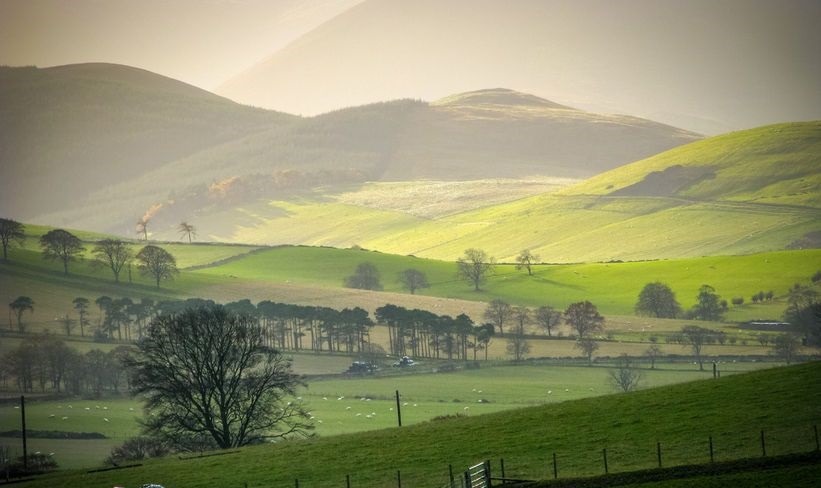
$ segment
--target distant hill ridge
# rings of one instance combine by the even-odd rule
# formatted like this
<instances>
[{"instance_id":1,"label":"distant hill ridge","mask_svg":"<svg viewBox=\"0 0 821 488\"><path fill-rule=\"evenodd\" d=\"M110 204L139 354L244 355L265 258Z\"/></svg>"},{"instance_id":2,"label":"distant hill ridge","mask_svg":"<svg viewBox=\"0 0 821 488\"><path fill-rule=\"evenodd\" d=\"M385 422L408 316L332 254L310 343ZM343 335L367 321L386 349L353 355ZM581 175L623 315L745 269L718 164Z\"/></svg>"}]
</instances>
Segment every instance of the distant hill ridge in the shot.
<instances>
[{"instance_id":1,"label":"distant hill ridge","mask_svg":"<svg viewBox=\"0 0 821 488\"><path fill-rule=\"evenodd\" d=\"M487 104L511 106L536 106L546 108L576 110L570 107L559 104L530 94L518 92L510 89L502 88L496 88L492 89L485 89L462 93L442 98L431 103L432 106L482 105Z\"/></svg>"},{"instance_id":2,"label":"distant hill ridge","mask_svg":"<svg viewBox=\"0 0 821 488\"><path fill-rule=\"evenodd\" d=\"M362 175L363 181L462 180L539 175L554 177L583 178L700 138L697 134L633 117L594 114L566 107L531 95L501 88L462 93L431 103L414 100L399 100L348 108L308 118L244 106L192 86L138 68L100 63L91 63L47 68L0 68L0 159L9 176L0 183L0 203L10 217L47 224L63 225L124 234L133 232L133 223L152 207L211 184L233 178L293 171L316 174L327 170Z\"/></svg>"}]
</instances>

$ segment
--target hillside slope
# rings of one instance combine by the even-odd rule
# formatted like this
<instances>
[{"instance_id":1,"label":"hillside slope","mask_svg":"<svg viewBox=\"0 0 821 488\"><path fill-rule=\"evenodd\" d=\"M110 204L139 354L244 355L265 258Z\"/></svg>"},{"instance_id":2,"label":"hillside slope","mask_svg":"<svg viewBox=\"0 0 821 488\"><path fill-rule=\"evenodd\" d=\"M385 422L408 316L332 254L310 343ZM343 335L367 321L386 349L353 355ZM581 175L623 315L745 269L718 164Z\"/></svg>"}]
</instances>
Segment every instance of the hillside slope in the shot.
<instances>
[{"instance_id":1,"label":"hillside slope","mask_svg":"<svg viewBox=\"0 0 821 488\"><path fill-rule=\"evenodd\" d=\"M482 248L500 260L511 262L522 249L530 249L547 262L572 262L656 259L751 253L777 250L821 247L819 213L821 205L821 178L817 160L821 150L821 121L775 125L727 134L688 144L641 161L608 171L582 182L538 195L508 192L523 197L489 205L475 200L472 207L453 205L453 212L423 213L411 203L435 201L420 185L373 186L347 189L342 195L314 194L290 201L277 197L216 215L221 240L273 244L297 243L343 247L356 245L391 253L454 260L470 247ZM442 188L461 200L472 198L454 185L447 187L431 184L431 188Z\"/></svg>"},{"instance_id":2,"label":"hillside slope","mask_svg":"<svg viewBox=\"0 0 821 488\"><path fill-rule=\"evenodd\" d=\"M155 148L151 138L137 131L126 140L150 145L144 150L133 150L118 156L122 162L147 159L151 164L140 163L83 191L84 201L65 200L56 212L28 212L36 221L116 233L129 233L136 219L144 215L153 219L152 232L172 229L182 220L206 220L210 215L268 200L298 201L319 189L320 199L338 192L340 186L375 181L420 180L463 180L541 176L583 178L700 138L697 134L635 117L596 114L562 106L531 95L504 89L492 89L460 94L430 103L414 100L398 100L344 109L310 118L299 118L238 108L243 113L250 111L265 120L283 121L253 128L236 126L229 120L197 115L191 120L209 128L198 135L209 144L171 158L151 157L162 145ZM103 132L93 136L78 128L77 139L92 141L90 150L101 150L114 141ZM208 235L229 236L233 228L209 228ZM214 131L232 130L231 137L215 137ZM115 103L109 110L116 114L122 111ZM82 110L75 116L85 119Z\"/></svg>"},{"instance_id":3,"label":"hillside slope","mask_svg":"<svg viewBox=\"0 0 821 488\"><path fill-rule=\"evenodd\" d=\"M0 205L7 216L28 219L53 211L82 206L86 195L98 189L129 180L176 159L249 133L288 123L294 116L244 106L181 82L133 67L101 63L90 63L40 69L32 67L0 67L0 160L4 173L0 188ZM128 215L130 225L137 215Z\"/></svg>"},{"instance_id":4,"label":"hillside slope","mask_svg":"<svg viewBox=\"0 0 821 488\"><path fill-rule=\"evenodd\" d=\"M247 482L251 486L284 486L293 484L295 479L312 486L338 486L348 474L356 487L393 486L397 470L401 470L402 482L410 486L445 486L448 481L448 464L457 472L485 459L505 459L508 477L536 479L547 478L551 453L557 454L560 477L600 474L602 448L607 448L611 473L654 467L656 442L662 442L665 466L707 462L707 437L712 437L717 461L760 456L759 430L767 432L769 456L815 449L811 427L821 419L817 406L821 398L821 364L817 363L774 369L585 400L572 401L486 415L444 419L408 427L246 448L239 454L182 461L175 458L149 462L127 470L100 473L68 472L33 481L30 486L138 485L149 479L170 486L202 487Z\"/></svg>"}]
</instances>

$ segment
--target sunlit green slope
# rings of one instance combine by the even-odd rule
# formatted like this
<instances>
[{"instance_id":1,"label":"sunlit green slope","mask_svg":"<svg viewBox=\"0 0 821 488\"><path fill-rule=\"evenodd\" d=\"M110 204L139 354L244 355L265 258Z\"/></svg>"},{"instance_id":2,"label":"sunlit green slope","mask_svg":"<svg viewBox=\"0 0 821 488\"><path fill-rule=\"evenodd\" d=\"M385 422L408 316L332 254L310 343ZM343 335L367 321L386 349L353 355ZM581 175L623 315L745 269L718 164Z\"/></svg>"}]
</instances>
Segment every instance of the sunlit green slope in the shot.
<instances>
[{"instance_id":1,"label":"sunlit green slope","mask_svg":"<svg viewBox=\"0 0 821 488\"><path fill-rule=\"evenodd\" d=\"M815 450L812 426L821 420L817 406L821 398L821 364L813 363L645 390L484 415L449 418L405 427L247 448L236 454L190 460L172 457L124 470L98 473L66 472L32 482L28 486L138 486L145 481L192 488L218 486L293 486L296 478L305 486L344 486L346 474L354 487L395 486L398 469L406 486L447 486L449 464L458 473L469 465L493 458L497 470L499 458L504 458L509 478L542 479L552 476L551 455L556 452L560 478L600 474L602 448L607 448L611 473L656 467L656 443L661 442L665 467L708 462L707 438L712 437L717 461L761 456L759 432L765 430L769 456Z\"/></svg>"}]
</instances>

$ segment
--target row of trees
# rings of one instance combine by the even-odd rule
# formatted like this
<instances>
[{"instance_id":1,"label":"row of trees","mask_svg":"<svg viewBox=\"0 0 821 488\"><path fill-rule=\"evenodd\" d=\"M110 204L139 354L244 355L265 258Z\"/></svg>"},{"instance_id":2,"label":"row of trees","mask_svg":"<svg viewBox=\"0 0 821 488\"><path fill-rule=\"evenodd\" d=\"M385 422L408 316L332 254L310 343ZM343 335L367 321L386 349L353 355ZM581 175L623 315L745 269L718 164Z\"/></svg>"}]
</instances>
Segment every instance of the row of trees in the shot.
<instances>
[{"instance_id":1,"label":"row of trees","mask_svg":"<svg viewBox=\"0 0 821 488\"><path fill-rule=\"evenodd\" d=\"M118 239L103 239L95 242L91 252L94 256L93 265L109 269L113 275L115 282L119 282L121 274L124 270L128 270L130 280L132 263L136 261L141 274L153 278L158 289L162 280L170 279L178 272L174 256L160 247L148 244L135 254L129 243ZM69 274L69 264L79 258L86 249L81 239L70 232L62 229L54 229L40 236L39 242L43 259L61 262L65 276ZM14 245L22 246L26 238L24 225L11 219L0 218L0 241L3 247L3 260L8 261L8 248ZM183 222L189 238L196 232L192 225Z\"/></svg>"},{"instance_id":2,"label":"row of trees","mask_svg":"<svg viewBox=\"0 0 821 488\"><path fill-rule=\"evenodd\" d=\"M13 380L20 392L49 391L64 392L76 395L90 395L99 396L107 392L117 393L128 389L128 376L121 360L128 352L128 346L120 346L108 352L97 349L90 350L84 354L69 346L60 338L52 334L44 333L24 338L18 346L4 355L0 364L0 380L5 388Z\"/></svg>"},{"instance_id":3,"label":"row of trees","mask_svg":"<svg viewBox=\"0 0 821 488\"><path fill-rule=\"evenodd\" d=\"M484 350L487 360L487 348L494 334L493 325L487 324L476 326L471 318L464 314L453 317L446 315L438 315L425 310L410 309L390 304L375 309L375 314L378 321L387 325L389 333L389 346L391 353L401 356L408 355L419 357L456 359L469 360L469 351L472 351L472 359L476 360L478 351Z\"/></svg>"}]
</instances>

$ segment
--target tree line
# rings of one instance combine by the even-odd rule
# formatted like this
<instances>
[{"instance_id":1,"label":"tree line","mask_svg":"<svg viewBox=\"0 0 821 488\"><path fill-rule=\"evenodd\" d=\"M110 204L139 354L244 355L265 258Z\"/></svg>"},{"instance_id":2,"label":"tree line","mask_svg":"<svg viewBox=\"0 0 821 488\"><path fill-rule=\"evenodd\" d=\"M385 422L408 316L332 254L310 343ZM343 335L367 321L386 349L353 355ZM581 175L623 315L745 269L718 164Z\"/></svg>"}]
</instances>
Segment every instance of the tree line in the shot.
<instances>
[{"instance_id":1,"label":"tree line","mask_svg":"<svg viewBox=\"0 0 821 488\"><path fill-rule=\"evenodd\" d=\"M107 352L97 349L82 353L67 345L62 338L48 333L26 336L17 347L5 354L0 362L0 380L5 388L12 380L16 385L17 389L22 392L48 391L63 392L74 395L91 395L98 397L107 393L118 393L128 391L128 376L122 360L128 353L130 346L119 346Z\"/></svg>"}]
</instances>

